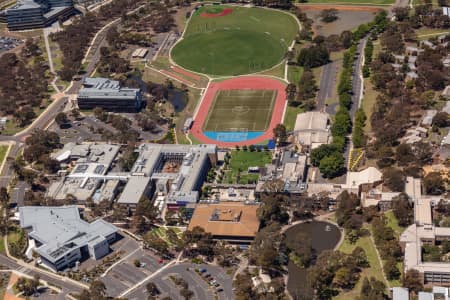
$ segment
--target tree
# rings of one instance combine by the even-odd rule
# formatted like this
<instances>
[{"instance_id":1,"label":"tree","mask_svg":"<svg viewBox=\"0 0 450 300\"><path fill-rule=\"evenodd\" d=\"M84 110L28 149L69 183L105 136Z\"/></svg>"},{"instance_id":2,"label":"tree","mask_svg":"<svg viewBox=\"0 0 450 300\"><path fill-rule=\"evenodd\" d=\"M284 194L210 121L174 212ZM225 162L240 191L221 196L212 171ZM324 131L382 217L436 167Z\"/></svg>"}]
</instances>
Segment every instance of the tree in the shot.
<instances>
[{"instance_id":1,"label":"tree","mask_svg":"<svg viewBox=\"0 0 450 300\"><path fill-rule=\"evenodd\" d=\"M315 98L318 89L316 83L313 72L309 69L305 69L298 84L298 92L297 96L300 101L304 101Z\"/></svg>"},{"instance_id":2,"label":"tree","mask_svg":"<svg viewBox=\"0 0 450 300\"><path fill-rule=\"evenodd\" d=\"M155 283L151 282L147 283L146 287L147 293L151 296L156 296L160 294L160 292Z\"/></svg>"},{"instance_id":3,"label":"tree","mask_svg":"<svg viewBox=\"0 0 450 300\"><path fill-rule=\"evenodd\" d=\"M0 203L4 209L8 203L10 198L9 199L9 194L6 188L4 187L0 187Z\"/></svg>"},{"instance_id":4,"label":"tree","mask_svg":"<svg viewBox=\"0 0 450 300\"><path fill-rule=\"evenodd\" d=\"M141 265L141 263L139 259L135 259L133 262L134 266L136 267L140 267Z\"/></svg>"},{"instance_id":5,"label":"tree","mask_svg":"<svg viewBox=\"0 0 450 300\"><path fill-rule=\"evenodd\" d=\"M288 101L291 102L295 100L296 92L297 92L297 88L295 84L291 83L289 83L286 87L285 91L286 91Z\"/></svg>"},{"instance_id":6,"label":"tree","mask_svg":"<svg viewBox=\"0 0 450 300\"><path fill-rule=\"evenodd\" d=\"M353 273L349 268L345 267L341 267L336 273L333 279L333 283L336 287L344 289L349 288L354 285L355 279L355 275L358 276L358 274Z\"/></svg>"},{"instance_id":7,"label":"tree","mask_svg":"<svg viewBox=\"0 0 450 300\"><path fill-rule=\"evenodd\" d=\"M447 127L449 124L449 115L445 112L439 112L433 117L432 121L432 125L437 127L442 128Z\"/></svg>"},{"instance_id":8,"label":"tree","mask_svg":"<svg viewBox=\"0 0 450 300\"><path fill-rule=\"evenodd\" d=\"M275 222L283 224L286 224L289 218L284 202L283 197L281 196L267 195L263 195L262 200L262 204L257 210L257 215L260 220L266 225Z\"/></svg>"},{"instance_id":9,"label":"tree","mask_svg":"<svg viewBox=\"0 0 450 300\"><path fill-rule=\"evenodd\" d=\"M298 62L300 66L302 66L310 68L321 66L329 62L329 53L325 45L314 45L307 48L302 48L299 54L298 58Z\"/></svg>"},{"instance_id":10,"label":"tree","mask_svg":"<svg viewBox=\"0 0 450 300\"><path fill-rule=\"evenodd\" d=\"M350 31L346 30L342 32L340 36L340 40L342 45L345 49L349 48L352 45L353 41L353 33Z\"/></svg>"},{"instance_id":11,"label":"tree","mask_svg":"<svg viewBox=\"0 0 450 300\"><path fill-rule=\"evenodd\" d=\"M408 18L409 14L409 7L394 7L392 11L393 11L394 14L397 21L401 22Z\"/></svg>"},{"instance_id":12,"label":"tree","mask_svg":"<svg viewBox=\"0 0 450 300\"><path fill-rule=\"evenodd\" d=\"M75 108L74 107L71 111L71 113L72 117L76 119L80 118L81 115L79 109Z\"/></svg>"},{"instance_id":13,"label":"tree","mask_svg":"<svg viewBox=\"0 0 450 300\"><path fill-rule=\"evenodd\" d=\"M423 286L421 278L419 271L418 271L414 269L411 269L407 270L403 280L403 286L416 293L416 294L423 289Z\"/></svg>"},{"instance_id":14,"label":"tree","mask_svg":"<svg viewBox=\"0 0 450 300\"><path fill-rule=\"evenodd\" d=\"M20 127L23 127L31 123L31 120L35 118L37 116L31 106L23 106L16 110L16 111L14 114L14 116L16 120Z\"/></svg>"},{"instance_id":15,"label":"tree","mask_svg":"<svg viewBox=\"0 0 450 300\"><path fill-rule=\"evenodd\" d=\"M273 129L273 133L274 137L278 143L278 144L282 144L286 142L287 137L287 133L286 128L283 124L277 124L275 128Z\"/></svg>"},{"instance_id":16,"label":"tree","mask_svg":"<svg viewBox=\"0 0 450 300\"><path fill-rule=\"evenodd\" d=\"M64 112L59 112L55 117L55 122L60 126L64 125L62 124L66 124L70 121L69 120L67 116Z\"/></svg>"},{"instance_id":17,"label":"tree","mask_svg":"<svg viewBox=\"0 0 450 300\"><path fill-rule=\"evenodd\" d=\"M233 282L233 285L236 290L235 292L237 299L254 299L256 295L253 289L252 277L248 271L248 269L245 269L244 272L238 274Z\"/></svg>"},{"instance_id":18,"label":"tree","mask_svg":"<svg viewBox=\"0 0 450 300\"><path fill-rule=\"evenodd\" d=\"M337 152L335 152L329 156L325 157L321 160L320 159L319 169L322 175L326 178L332 178L336 177L340 175L344 172L345 168L345 160L342 154Z\"/></svg>"},{"instance_id":19,"label":"tree","mask_svg":"<svg viewBox=\"0 0 450 300\"><path fill-rule=\"evenodd\" d=\"M412 149L410 145L405 143L402 143L397 147L396 152L396 160L400 166L405 166L415 161L415 157Z\"/></svg>"},{"instance_id":20,"label":"tree","mask_svg":"<svg viewBox=\"0 0 450 300\"><path fill-rule=\"evenodd\" d=\"M440 195L445 192L445 186L444 181L442 177L439 172L429 172L423 179L423 183L425 190L426 193L432 195Z\"/></svg>"},{"instance_id":21,"label":"tree","mask_svg":"<svg viewBox=\"0 0 450 300\"><path fill-rule=\"evenodd\" d=\"M393 198L392 201L392 206L394 214L397 219L400 226L405 227L413 223L414 212L408 199L408 196L403 193L398 196Z\"/></svg>"},{"instance_id":22,"label":"tree","mask_svg":"<svg viewBox=\"0 0 450 300\"><path fill-rule=\"evenodd\" d=\"M323 10L322 11L320 14L321 20L326 23L330 23L337 20L338 18L338 12L336 9L332 8L331 9L327 9Z\"/></svg>"},{"instance_id":23,"label":"tree","mask_svg":"<svg viewBox=\"0 0 450 300\"><path fill-rule=\"evenodd\" d=\"M357 266L361 268L366 268L370 266L369 263L365 250L362 247L358 246L352 251L351 257L352 255L353 259L355 259Z\"/></svg>"},{"instance_id":24,"label":"tree","mask_svg":"<svg viewBox=\"0 0 450 300\"><path fill-rule=\"evenodd\" d=\"M108 113L104 111L101 107L95 107L93 110L94 116L101 121L104 122L107 120L108 114Z\"/></svg>"},{"instance_id":25,"label":"tree","mask_svg":"<svg viewBox=\"0 0 450 300\"><path fill-rule=\"evenodd\" d=\"M333 153L335 152L339 152L339 151L338 147L334 144L323 144L318 147L312 150L310 156L312 165L316 167L318 167L320 163L320 162L324 157L329 156Z\"/></svg>"},{"instance_id":26,"label":"tree","mask_svg":"<svg viewBox=\"0 0 450 300\"><path fill-rule=\"evenodd\" d=\"M400 278L401 273L397 266L397 263L395 259L394 258L390 258L386 260L383 267L384 269L384 271L388 280L395 280Z\"/></svg>"},{"instance_id":27,"label":"tree","mask_svg":"<svg viewBox=\"0 0 450 300\"><path fill-rule=\"evenodd\" d=\"M19 279L16 284L16 288L26 296L30 296L34 294L37 290L40 282L40 278L38 274L36 274L32 279L24 278L23 277L19 278Z\"/></svg>"},{"instance_id":28,"label":"tree","mask_svg":"<svg viewBox=\"0 0 450 300\"><path fill-rule=\"evenodd\" d=\"M383 173L383 179L384 183L387 187L393 191L398 192L404 192L405 180L402 170L396 168L390 167L391 168L386 168Z\"/></svg>"}]
</instances>

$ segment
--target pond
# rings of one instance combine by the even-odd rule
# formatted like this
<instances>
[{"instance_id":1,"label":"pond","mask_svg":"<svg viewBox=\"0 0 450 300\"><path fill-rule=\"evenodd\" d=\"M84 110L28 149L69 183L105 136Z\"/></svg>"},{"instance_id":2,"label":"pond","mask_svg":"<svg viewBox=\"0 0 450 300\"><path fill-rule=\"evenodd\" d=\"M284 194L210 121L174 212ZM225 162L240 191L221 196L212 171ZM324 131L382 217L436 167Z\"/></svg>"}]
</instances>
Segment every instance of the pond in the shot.
<instances>
[{"instance_id":1,"label":"pond","mask_svg":"<svg viewBox=\"0 0 450 300\"><path fill-rule=\"evenodd\" d=\"M285 232L286 240L288 241L294 239L296 235L301 234L306 238L303 240L310 242L312 247L318 255L325 250L334 249L341 237L341 232L339 228L331 223L319 221L313 221L311 222L298 224L290 228ZM288 281L287 288L294 299L296 299L296 295L302 295L302 291L305 287L307 273L307 269L299 267L291 261L289 261L288 266L289 277Z\"/></svg>"},{"instance_id":2,"label":"pond","mask_svg":"<svg viewBox=\"0 0 450 300\"><path fill-rule=\"evenodd\" d=\"M173 105L174 111L178 113L179 112L183 111L187 104L186 99L185 93L182 91L177 90L173 90L169 96L169 97L168 101Z\"/></svg>"}]
</instances>

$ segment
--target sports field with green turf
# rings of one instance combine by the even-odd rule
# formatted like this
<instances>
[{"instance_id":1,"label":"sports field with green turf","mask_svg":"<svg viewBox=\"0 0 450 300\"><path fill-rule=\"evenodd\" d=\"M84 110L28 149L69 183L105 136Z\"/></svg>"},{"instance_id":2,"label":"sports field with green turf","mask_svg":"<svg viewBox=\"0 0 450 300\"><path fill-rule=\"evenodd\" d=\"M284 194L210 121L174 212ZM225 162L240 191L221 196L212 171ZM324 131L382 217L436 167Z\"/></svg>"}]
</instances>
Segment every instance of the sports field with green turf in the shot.
<instances>
[{"instance_id":1,"label":"sports field with green turf","mask_svg":"<svg viewBox=\"0 0 450 300\"><path fill-rule=\"evenodd\" d=\"M183 39L175 45L171 52L171 56L176 63L187 69L201 73L213 75L239 75L252 73L267 69L281 62L289 46L295 37L299 30L297 21L290 15L280 11L261 8L250 8L235 6L221 6L207 6L199 8L193 15L190 20ZM203 17L203 13L219 13L224 9L232 9L231 13L223 16L211 17Z\"/></svg>"},{"instance_id":2,"label":"sports field with green turf","mask_svg":"<svg viewBox=\"0 0 450 300\"><path fill-rule=\"evenodd\" d=\"M204 125L204 131L228 132L231 131L265 131L270 123L273 109L276 98L277 92L273 90L220 90L216 93L215 98Z\"/></svg>"}]
</instances>

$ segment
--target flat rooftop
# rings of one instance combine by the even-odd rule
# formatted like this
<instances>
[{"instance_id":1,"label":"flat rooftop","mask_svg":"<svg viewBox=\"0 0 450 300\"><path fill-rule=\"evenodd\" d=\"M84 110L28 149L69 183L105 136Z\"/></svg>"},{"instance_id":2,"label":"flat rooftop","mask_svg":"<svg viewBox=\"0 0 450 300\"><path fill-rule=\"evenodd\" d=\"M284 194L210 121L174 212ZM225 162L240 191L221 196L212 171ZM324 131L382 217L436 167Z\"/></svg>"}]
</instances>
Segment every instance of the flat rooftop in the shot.
<instances>
[{"instance_id":1,"label":"flat rooftop","mask_svg":"<svg viewBox=\"0 0 450 300\"><path fill-rule=\"evenodd\" d=\"M100 99L108 98L112 99L116 97L132 99L135 99L138 94L140 93L140 89L132 88L121 87L119 82L117 81L106 78L86 78L83 82L83 87L80 89L78 97L81 98L102 98Z\"/></svg>"},{"instance_id":2,"label":"flat rooftop","mask_svg":"<svg viewBox=\"0 0 450 300\"><path fill-rule=\"evenodd\" d=\"M196 205L195 209L188 228L190 230L197 226L204 228L206 232L210 233L214 236L243 237L254 237L259 230L260 222L256 213L259 205L250 205L242 203L230 202L219 202L221 203L206 204L200 203Z\"/></svg>"},{"instance_id":3,"label":"flat rooftop","mask_svg":"<svg viewBox=\"0 0 450 300\"><path fill-rule=\"evenodd\" d=\"M327 113L319 112L304 112L306 113L301 113L297 115L296 121L295 124L295 131L307 131L318 130L327 131L328 115Z\"/></svg>"},{"instance_id":4,"label":"flat rooftop","mask_svg":"<svg viewBox=\"0 0 450 300\"><path fill-rule=\"evenodd\" d=\"M88 223L80 218L79 211L77 206L48 207L43 206L27 206L19 208L20 224L22 228L30 228L29 236L43 244L35 250L43 257L52 262L56 261L74 249L88 244L100 238L102 239L118 231L116 227L109 223L101 219Z\"/></svg>"}]
</instances>

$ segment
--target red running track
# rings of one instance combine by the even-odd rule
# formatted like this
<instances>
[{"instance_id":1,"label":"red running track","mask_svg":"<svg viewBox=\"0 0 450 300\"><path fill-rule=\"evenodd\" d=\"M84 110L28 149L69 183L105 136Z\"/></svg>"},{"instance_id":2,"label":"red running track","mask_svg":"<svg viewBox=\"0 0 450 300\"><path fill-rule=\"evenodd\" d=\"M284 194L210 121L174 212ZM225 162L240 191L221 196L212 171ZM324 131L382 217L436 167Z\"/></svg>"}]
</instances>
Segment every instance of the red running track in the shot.
<instances>
[{"instance_id":1,"label":"red running track","mask_svg":"<svg viewBox=\"0 0 450 300\"><path fill-rule=\"evenodd\" d=\"M201 13L200 16L204 18L213 18L218 17L225 16L232 13L232 8L225 8L219 13Z\"/></svg>"},{"instance_id":2,"label":"red running track","mask_svg":"<svg viewBox=\"0 0 450 300\"><path fill-rule=\"evenodd\" d=\"M175 66L171 66L171 69L176 72L186 76L194 80L201 80L201 77L198 75L185 70L179 67Z\"/></svg>"},{"instance_id":3,"label":"red running track","mask_svg":"<svg viewBox=\"0 0 450 300\"><path fill-rule=\"evenodd\" d=\"M266 77L252 76L242 76L218 82L211 82L201 103L191 130L191 134L199 141L206 144L215 144L221 147L229 147L259 144L273 138L273 129L278 124L282 123L282 118L286 103L286 99L285 84L280 81ZM220 90L235 90L237 89L273 90L277 90L277 97L273 109L271 122L264 134L256 138L239 142L222 142L208 138L203 132L203 126L211 106L212 106L216 93Z\"/></svg>"}]
</instances>

